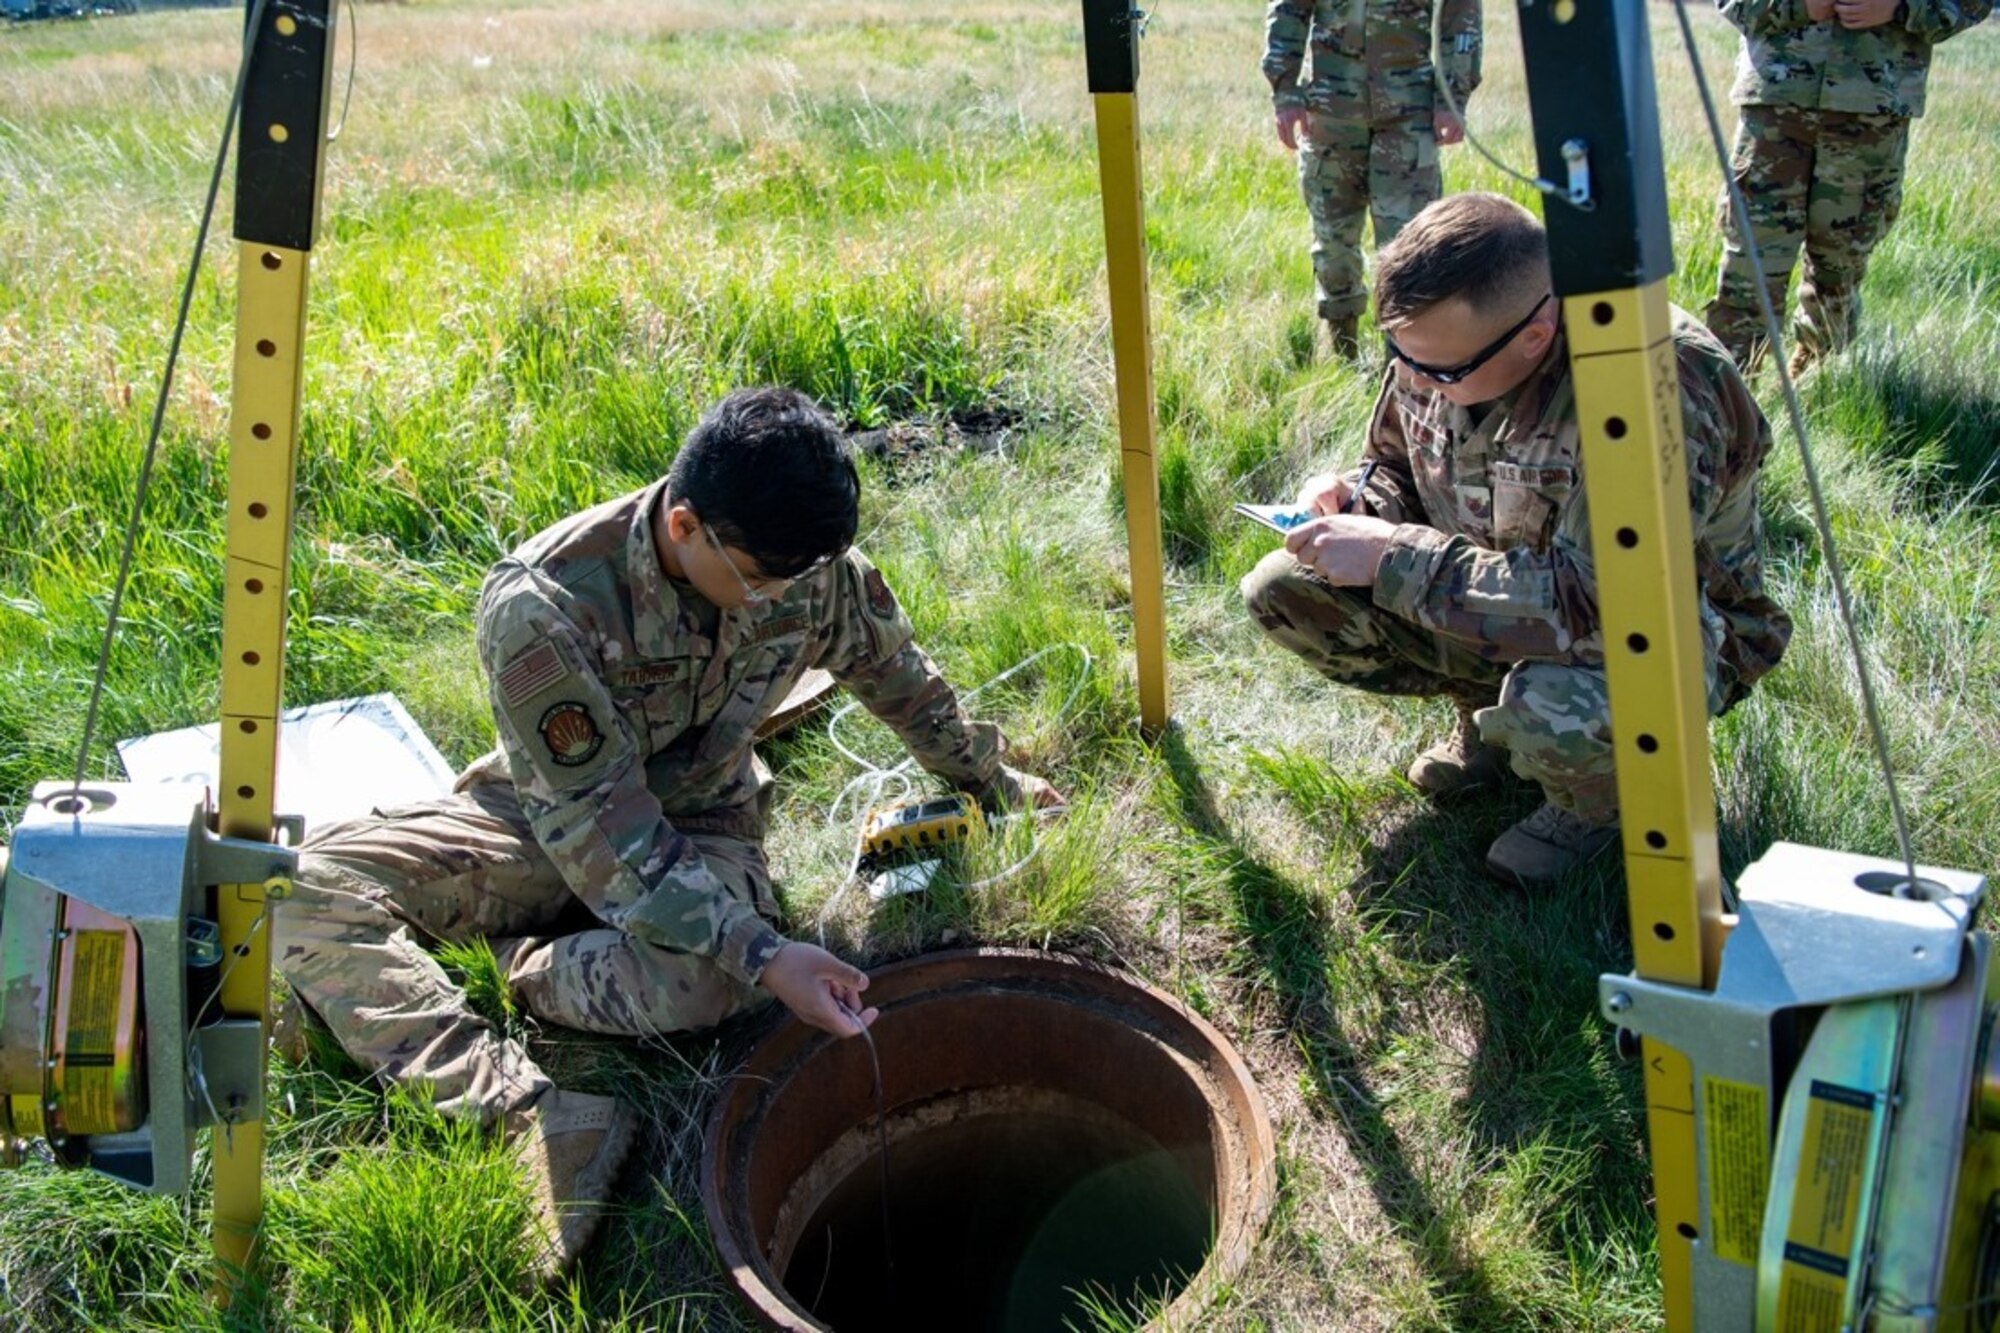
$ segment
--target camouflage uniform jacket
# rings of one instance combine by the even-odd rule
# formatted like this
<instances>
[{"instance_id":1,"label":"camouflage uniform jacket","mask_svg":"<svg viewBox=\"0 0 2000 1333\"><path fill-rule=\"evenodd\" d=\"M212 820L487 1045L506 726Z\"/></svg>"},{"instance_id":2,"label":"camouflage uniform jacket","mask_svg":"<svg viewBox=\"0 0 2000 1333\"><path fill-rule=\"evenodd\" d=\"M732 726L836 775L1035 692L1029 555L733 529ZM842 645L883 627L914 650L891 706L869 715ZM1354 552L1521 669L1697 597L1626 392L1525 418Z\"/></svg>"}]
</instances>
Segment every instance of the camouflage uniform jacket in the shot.
<instances>
[{"instance_id":1,"label":"camouflage uniform jacket","mask_svg":"<svg viewBox=\"0 0 2000 1333\"><path fill-rule=\"evenodd\" d=\"M491 570L482 592L477 637L499 732L499 751L482 765L509 773L538 839L576 895L604 921L652 944L713 957L726 972L752 983L783 941L749 903L730 896L677 825L759 838L767 775L752 753L753 733L809 667L823 667L896 732L928 772L982 796L1008 784L998 729L966 718L952 689L911 639L912 630L879 572L858 551L798 579L767 604L721 611L663 574L651 524L664 482L569 518L530 540Z\"/></svg>"},{"instance_id":2,"label":"camouflage uniform jacket","mask_svg":"<svg viewBox=\"0 0 2000 1333\"><path fill-rule=\"evenodd\" d=\"M1429 112L1435 104L1432 53L1432 0L1269 0L1263 68L1278 108L1307 107L1375 124L1405 118L1412 112ZM1482 27L1479 0L1443 0L1438 22L1438 44L1447 85L1462 109L1481 79ZM1301 85L1302 69L1308 46L1311 51L1311 81Z\"/></svg>"},{"instance_id":3,"label":"camouflage uniform jacket","mask_svg":"<svg viewBox=\"0 0 2000 1333\"><path fill-rule=\"evenodd\" d=\"M1978 24L1992 11L1992 0L1903 0L1889 22L1870 29L1848 30L1835 19L1814 22L1808 16L1805 0L1718 0L1723 14L1745 35L1731 98L1738 105L1773 105L1849 113L1921 116L1932 45Z\"/></svg>"},{"instance_id":4,"label":"camouflage uniform jacket","mask_svg":"<svg viewBox=\"0 0 2000 1333\"><path fill-rule=\"evenodd\" d=\"M1488 660L1512 663L1531 659L1597 668L1603 656L1574 397L1564 338L1559 337L1534 375L1478 418L1434 391L1400 385L1389 371L1371 419L1365 456L1379 461L1362 496L1363 509L1398 525L1378 565L1371 598L1382 609L1454 639ZM1763 592L1756 482L1772 441L1768 424L1728 355L1698 321L1676 309L1674 324L1704 638L1734 676L1726 695L1732 700L1777 662L1790 636L1790 619Z\"/></svg>"}]
</instances>

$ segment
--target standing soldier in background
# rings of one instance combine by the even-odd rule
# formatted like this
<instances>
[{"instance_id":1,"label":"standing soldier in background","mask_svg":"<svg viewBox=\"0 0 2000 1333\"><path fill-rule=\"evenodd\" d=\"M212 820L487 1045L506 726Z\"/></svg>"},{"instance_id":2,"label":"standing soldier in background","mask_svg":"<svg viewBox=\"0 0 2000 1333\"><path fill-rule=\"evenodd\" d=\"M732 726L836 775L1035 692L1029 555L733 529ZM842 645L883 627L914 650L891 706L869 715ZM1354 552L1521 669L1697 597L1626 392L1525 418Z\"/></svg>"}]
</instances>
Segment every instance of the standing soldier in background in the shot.
<instances>
[{"instance_id":1,"label":"standing soldier in background","mask_svg":"<svg viewBox=\"0 0 2000 1333\"><path fill-rule=\"evenodd\" d=\"M1922 114L1931 46L1984 20L1993 0L1719 0L1721 11L1744 35L1732 99L1741 110L1731 170L1744 196L1757 255L1744 254L1725 186L1720 206L1725 252L1716 295L1705 321L1748 373L1762 357L1766 342L1754 286L1761 279L1781 320L1791 271L1803 241L1806 255L1789 370L1794 376L1851 341L1858 321L1862 280L1869 255L1894 222L1899 209L1910 120Z\"/></svg>"},{"instance_id":2,"label":"standing soldier in background","mask_svg":"<svg viewBox=\"0 0 2000 1333\"><path fill-rule=\"evenodd\" d=\"M1312 254L1320 317L1326 321L1336 357L1356 357L1358 319L1368 300L1359 242L1364 214L1372 214L1376 248L1386 245L1412 216L1442 194L1437 148L1461 140L1464 127L1436 94L1433 59L1433 0L1270 0L1263 71L1272 86L1278 138L1286 148L1297 150L1301 185L1314 231ZM1482 36L1480 0L1440 0L1436 13L1438 53L1453 100L1461 111L1480 81ZM1310 78L1300 81L1308 45L1311 51Z\"/></svg>"}]
</instances>

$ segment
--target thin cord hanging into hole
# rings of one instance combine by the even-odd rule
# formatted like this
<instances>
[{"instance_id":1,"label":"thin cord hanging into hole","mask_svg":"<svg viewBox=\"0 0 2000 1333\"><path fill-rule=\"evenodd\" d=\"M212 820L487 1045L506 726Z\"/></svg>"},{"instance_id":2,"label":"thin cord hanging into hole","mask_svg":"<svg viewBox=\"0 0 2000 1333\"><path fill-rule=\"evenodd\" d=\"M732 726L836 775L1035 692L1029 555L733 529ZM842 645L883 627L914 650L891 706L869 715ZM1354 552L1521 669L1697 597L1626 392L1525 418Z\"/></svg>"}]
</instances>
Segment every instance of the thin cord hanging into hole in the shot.
<instances>
[{"instance_id":1,"label":"thin cord hanging into hole","mask_svg":"<svg viewBox=\"0 0 2000 1333\"><path fill-rule=\"evenodd\" d=\"M1772 361L1776 369L1792 432L1798 444L1817 531L1859 683L1865 717L1885 783L1899 848L1910 884L1915 885L1917 877L1911 836L1895 777L1891 753L1831 525L1828 509L1796 390L1783 355L1782 331L1764 283L1753 283ZM1732 169L1729 154L1683 0L1674 0L1674 7L1734 219L1738 240L1747 255L1754 255L1758 249L1749 222L1745 200Z\"/></svg>"}]
</instances>

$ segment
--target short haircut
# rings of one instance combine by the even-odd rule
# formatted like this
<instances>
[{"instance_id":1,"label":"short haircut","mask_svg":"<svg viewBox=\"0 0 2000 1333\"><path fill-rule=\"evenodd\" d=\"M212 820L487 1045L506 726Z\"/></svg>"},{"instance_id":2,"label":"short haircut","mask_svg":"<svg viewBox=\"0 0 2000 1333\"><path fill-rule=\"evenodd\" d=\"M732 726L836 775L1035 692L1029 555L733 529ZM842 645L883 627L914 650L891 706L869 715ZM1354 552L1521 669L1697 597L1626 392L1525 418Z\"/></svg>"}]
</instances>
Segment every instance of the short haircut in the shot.
<instances>
[{"instance_id":1,"label":"short haircut","mask_svg":"<svg viewBox=\"0 0 2000 1333\"><path fill-rule=\"evenodd\" d=\"M783 387L761 387L735 391L710 408L686 439L668 471L669 498L688 503L721 542L750 556L763 576L791 578L848 550L858 528L859 479L847 441L828 415L806 395Z\"/></svg>"},{"instance_id":2,"label":"short haircut","mask_svg":"<svg viewBox=\"0 0 2000 1333\"><path fill-rule=\"evenodd\" d=\"M1446 299L1458 298L1479 314L1518 316L1532 298L1548 290L1549 272L1546 230L1532 212L1507 198L1491 193L1464 193L1437 200L1420 211L1378 254L1375 282L1376 321L1380 328L1395 329Z\"/></svg>"}]
</instances>

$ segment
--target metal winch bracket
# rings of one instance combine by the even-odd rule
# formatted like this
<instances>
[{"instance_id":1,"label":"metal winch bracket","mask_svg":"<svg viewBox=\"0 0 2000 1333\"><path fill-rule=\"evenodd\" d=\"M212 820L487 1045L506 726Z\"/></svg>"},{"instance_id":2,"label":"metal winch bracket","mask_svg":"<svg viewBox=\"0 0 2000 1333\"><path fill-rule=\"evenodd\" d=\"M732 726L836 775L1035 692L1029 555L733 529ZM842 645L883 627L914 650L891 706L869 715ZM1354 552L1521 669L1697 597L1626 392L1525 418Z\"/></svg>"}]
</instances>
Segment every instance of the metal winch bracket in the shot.
<instances>
[{"instance_id":1,"label":"metal winch bracket","mask_svg":"<svg viewBox=\"0 0 2000 1333\"><path fill-rule=\"evenodd\" d=\"M1889 996L1915 996L1918 1025L1965 1026L1958 991L1977 996L1985 977L1986 949L1969 947L1973 917L1986 889L1984 877L1966 872L1919 866L1914 884L1900 862L1779 842L1744 872L1738 884L1741 908L1722 951L1713 992L1611 974L1600 977L1600 1007L1605 1020L1685 1054L1692 1068L1701 1233L1692 1243L1696 1328L1751 1328L1755 1317L1757 1268L1744 1243L1757 1233L1756 1208L1744 1217L1741 1161L1746 1150L1765 1156L1786 1091L1774 1066L1774 1022L1783 1011L1820 1009ZM1961 1098L1968 1070L1936 1071L1926 1097ZM1914 1175L1934 1181L1936 1164L1927 1161ZM1899 1152L1898 1185L1913 1164ZM1956 1139L1934 1156L1956 1158ZM1972 1060L1969 1047L1944 1062ZM1932 1051L1919 1057L1934 1063L1946 1057Z\"/></svg>"},{"instance_id":2,"label":"metal winch bracket","mask_svg":"<svg viewBox=\"0 0 2000 1333\"><path fill-rule=\"evenodd\" d=\"M90 1166L141 1188L163 1193L182 1193L188 1184L194 1135L201 1127L262 1120L262 1020L249 1018L217 1019L213 1006L192 1013L187 981L189 963L217 953L213 935L202 928L213 921L219 885L276 899L288 892L297 854L288 846L214 835L205 796L190 808L186 786L47 782L37 785L16 832L6 868L0 912L55 896L76 900L127 921L139 939L147 1115L135 1131L90 1136L83 1146ZM48 977L27 969L9 977L0 1016L0 1071L12 1091L25 1059L39 1061L42 1042L31 1015L49 1013ZM287 819L280 830L296 841L303 826Z\"/></svg>"}]
</instances>

